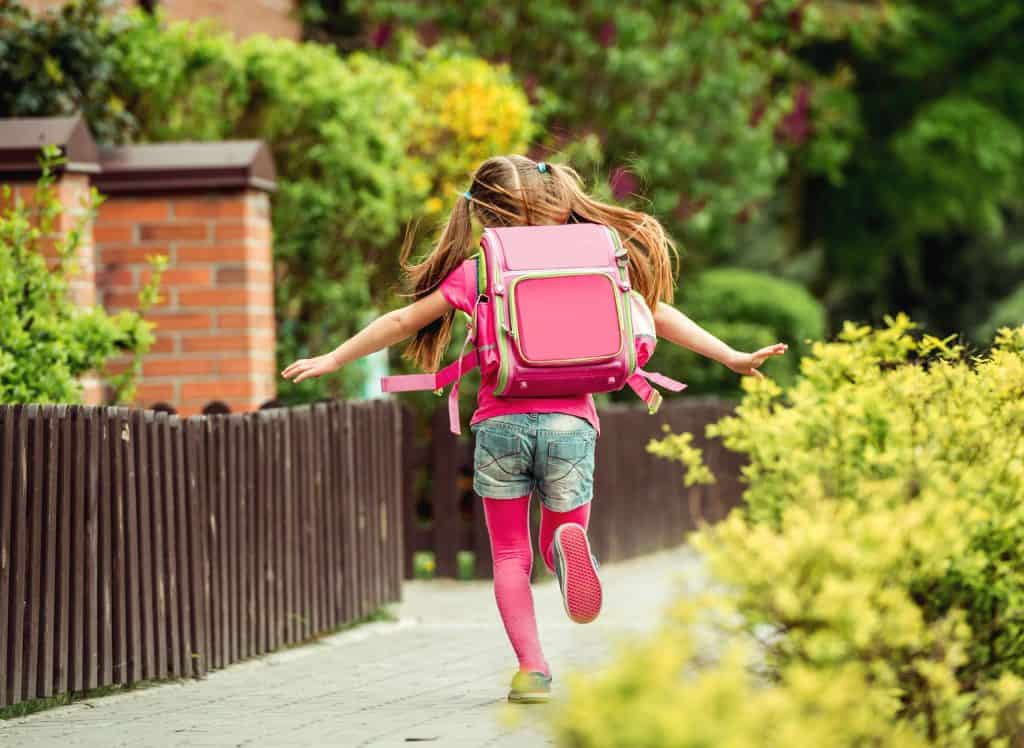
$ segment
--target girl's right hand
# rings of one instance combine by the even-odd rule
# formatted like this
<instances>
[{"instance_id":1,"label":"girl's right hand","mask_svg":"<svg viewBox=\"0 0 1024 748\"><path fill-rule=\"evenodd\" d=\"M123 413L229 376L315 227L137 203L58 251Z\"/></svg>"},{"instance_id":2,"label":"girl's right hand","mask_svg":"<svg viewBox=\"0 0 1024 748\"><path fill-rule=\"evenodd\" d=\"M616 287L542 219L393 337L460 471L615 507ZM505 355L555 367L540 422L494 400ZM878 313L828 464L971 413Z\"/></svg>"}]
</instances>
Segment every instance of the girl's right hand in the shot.
<instances>
[{"instance_id":1,"label":"girl's right hand","mask_svg":"<svg viewBox=\"0 0 1024 748\"><path fill-rule=\"evenodd\" d=\"M318 357L296 360L282 371L282 376L297 383L309 378L319 377L337 370L339 366L333 352Z\"/></svg>"},{"instance_id":2,"label":"girl's right hand","mask_svg":"<svg viewBox=\"0 0 1024 748\"><path fill-rule=\"evenodd\" d=\"M733 371L742 375L751 375L763 380L764 376L758 369L769 357L783 355L788 349L788 345L783 342L762 348L754 353L735 352L723 363Z\"/></svg>"}]
</instances>

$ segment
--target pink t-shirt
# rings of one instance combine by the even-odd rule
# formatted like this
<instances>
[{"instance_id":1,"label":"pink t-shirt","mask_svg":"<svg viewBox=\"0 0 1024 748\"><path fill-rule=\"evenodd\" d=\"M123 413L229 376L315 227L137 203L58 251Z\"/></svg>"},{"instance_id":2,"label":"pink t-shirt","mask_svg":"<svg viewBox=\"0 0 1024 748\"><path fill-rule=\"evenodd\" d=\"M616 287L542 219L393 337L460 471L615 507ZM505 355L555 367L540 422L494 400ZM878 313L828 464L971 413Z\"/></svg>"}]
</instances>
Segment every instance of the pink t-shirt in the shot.
<instances>
[{"instance_id":1,"label":"pink t-shirt","mask_svg":"<svg viewBox=\"0 0 1024 748\"><path fill-rule=\"evenodd\" d=\"M494 395L497 378L496 371L489 374L483 372L478 394L478 406L471 419L471 424L499 415L538 413L564 413L585 419L600 433L600 426L592 395L588 394L575 396L526 398L520 397L498 397ZM476 260L471 259L465 261L441 283L440 288L444 298L454 307L471 315L476 296L476 283L477 275Z\"/></svg>"}]
</instances>

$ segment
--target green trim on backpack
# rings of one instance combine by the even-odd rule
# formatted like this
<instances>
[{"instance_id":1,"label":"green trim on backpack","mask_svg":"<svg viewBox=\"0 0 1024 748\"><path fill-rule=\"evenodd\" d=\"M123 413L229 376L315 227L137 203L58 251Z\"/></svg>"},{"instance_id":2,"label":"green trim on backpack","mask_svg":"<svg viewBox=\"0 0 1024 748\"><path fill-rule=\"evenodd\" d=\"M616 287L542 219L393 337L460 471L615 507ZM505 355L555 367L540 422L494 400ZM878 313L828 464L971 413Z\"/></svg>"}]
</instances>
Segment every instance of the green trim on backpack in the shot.
<instances>
[{"instance_id":1,"label":"green trim on backpack","mask_svg":"<svg viewBox=\"0 0 1024 748\"><path fill-rule=\"evenodd\" d=\"M482 247L477 253L477 298L487 290L487 275L486 258Z\"/></svg>"}]
</instances>

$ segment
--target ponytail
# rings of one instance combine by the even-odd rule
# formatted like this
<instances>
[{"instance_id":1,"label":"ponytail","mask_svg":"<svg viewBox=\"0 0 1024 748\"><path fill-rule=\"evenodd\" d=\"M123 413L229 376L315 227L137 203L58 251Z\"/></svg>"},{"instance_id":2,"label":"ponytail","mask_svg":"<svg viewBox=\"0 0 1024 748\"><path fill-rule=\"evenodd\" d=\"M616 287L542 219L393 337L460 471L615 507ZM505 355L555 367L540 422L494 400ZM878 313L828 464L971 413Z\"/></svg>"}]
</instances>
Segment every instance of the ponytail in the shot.
<instances>
[{"instance_id":1,"label":"ponytail","mask_svg":"<svg viewBox=\"0 0 1024 748\"><path fill-rule=\"evenodd\" d=\"M435 248L419 263L409 264L408 259L415 244L415 231L407 231L400 257L400 264L406 276L410 292L414 299L421 299L435 290L447 276L461 265L472 245L472 225L469 205L472 198L468 195L459 197ZM421 368L428 371L436 370L451 338L455 310L449 310L445 315L419 330L404 352L404 356L412 360Z\"/></svg>"}]
</instances>

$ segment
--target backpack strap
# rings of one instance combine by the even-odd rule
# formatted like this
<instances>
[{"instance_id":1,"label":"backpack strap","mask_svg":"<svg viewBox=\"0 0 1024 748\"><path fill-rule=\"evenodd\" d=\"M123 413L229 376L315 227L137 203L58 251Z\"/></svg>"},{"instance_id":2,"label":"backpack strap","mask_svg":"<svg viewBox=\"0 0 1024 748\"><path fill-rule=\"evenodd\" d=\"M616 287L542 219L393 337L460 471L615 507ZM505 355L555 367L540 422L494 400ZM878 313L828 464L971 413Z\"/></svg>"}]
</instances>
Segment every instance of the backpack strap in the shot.
<instances>
[{"instance_id":1,"label":"backpack strap","mask_svg":"<svg viewBox=\"0 0 1024 748\"><path fill-rule=\"evenodd\" d=\"M439 390L457 381L457 379L475 369L479 364L477 351L473 350L454 362L434 373L385 376L381 378L381 387L382 391L391 393L396 392Z\"/></svg>"},{"instance_id":2,"label":"backpack strap","mask_svg":"<svg viewBox=\"0 0 1024 748\"><path fill-rule=\"evenodd\" d=\"M451 432L456 435L461 434L461 428L458 401L459 379L480 365L478 351L474 349L467 351L470 343L475 337L478 315L478 310L482 295L478 293L467 327L467 334L460 352L460 357L453 363L434 373L386 376L381 378L381 389L385 392L435 390L439 391L449 384L453 385L448 398L448 407Z\"/></svg>"},{"instance_id":3,"label":"backpack strap","mask_svg":"<svg viewBox=\"0 0 1024 748\"><path fill-rule=\"evenodd\" d=\"M682 391L687 385L655 372L649 372L637 366L636 372L626 380L627 385L631 388L638 397L644 401L648 408L650 414L655 414L660 407L663 399L660 393L651 386L652 382L671 391L676 392Z\"/></svg>"}]
</instances>

